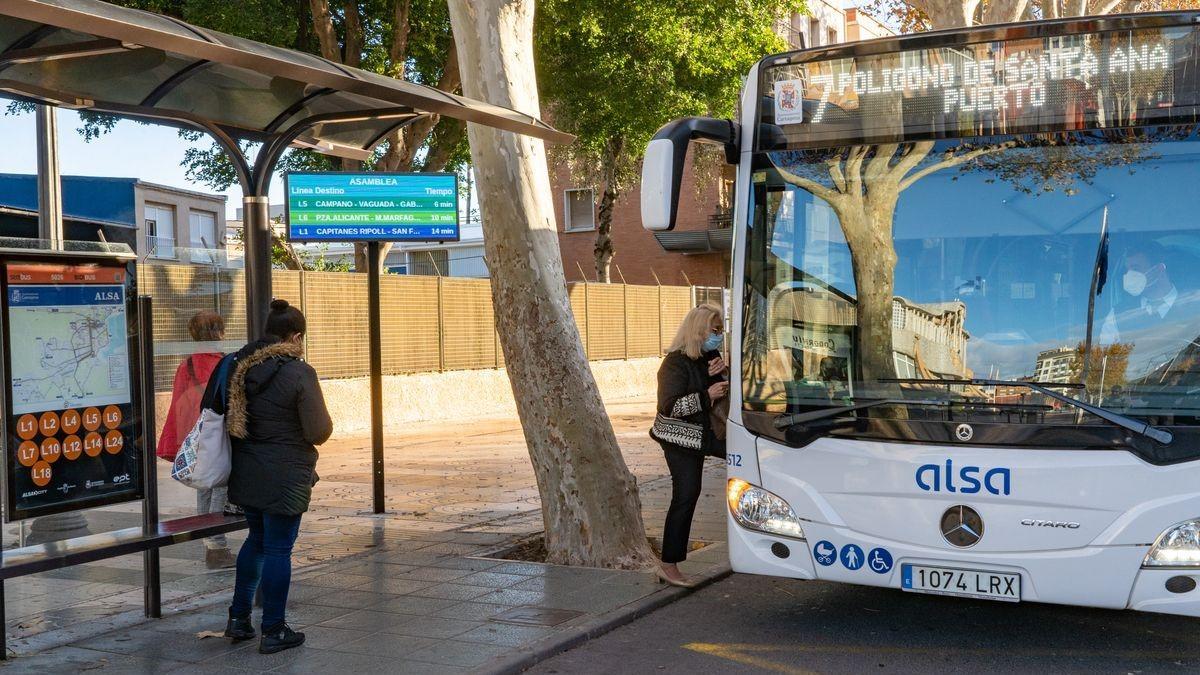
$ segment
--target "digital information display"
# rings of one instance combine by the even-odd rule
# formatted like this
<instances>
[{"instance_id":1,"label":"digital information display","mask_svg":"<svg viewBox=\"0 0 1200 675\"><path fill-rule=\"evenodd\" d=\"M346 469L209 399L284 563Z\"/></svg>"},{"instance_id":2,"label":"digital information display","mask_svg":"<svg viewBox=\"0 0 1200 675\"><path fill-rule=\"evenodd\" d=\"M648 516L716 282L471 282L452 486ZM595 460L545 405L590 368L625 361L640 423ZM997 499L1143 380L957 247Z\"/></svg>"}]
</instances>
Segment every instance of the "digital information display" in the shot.
<instances>
[{"instance_id":1,"label":"digital information display","mask_svg":"<svg viewBox=\"0 0 1200 675\"><path fill-rule=\"evenodd\" d=\"M4 267L4 329L5 341L7 521L141 498L140 461L135 448L135 373L131 363L131 299L137 296L126 265L7 262Z\"/></svg>"},{"instance_id":2,"label":"digital information display","mask_svg":"<svg viewBox=\"0 0 1200 675\"><path fill-rule=\"evenodd\" d=\"M924 136L945 137L1119 127L1161 122L1194 121L1197 102L1197 31L1190 26L1175 28L1081 34L985 43L781 65L767 69L763 86L770 107L764 110L763 120L780 126L791 145L842 139L854 141L895 140Z\"/></svg>"},{"instance_id":3,"label":"digital information display","mask_svg":"<svg viewBox=\"0 0 1200 675\"><path fill-rule=\"evenodd\" d=\"M288 237L294 242L433 241L456 241L460 238L457 175L452 173L365 173L289 173L286 177Z\"/></svg>"}]
</instances>

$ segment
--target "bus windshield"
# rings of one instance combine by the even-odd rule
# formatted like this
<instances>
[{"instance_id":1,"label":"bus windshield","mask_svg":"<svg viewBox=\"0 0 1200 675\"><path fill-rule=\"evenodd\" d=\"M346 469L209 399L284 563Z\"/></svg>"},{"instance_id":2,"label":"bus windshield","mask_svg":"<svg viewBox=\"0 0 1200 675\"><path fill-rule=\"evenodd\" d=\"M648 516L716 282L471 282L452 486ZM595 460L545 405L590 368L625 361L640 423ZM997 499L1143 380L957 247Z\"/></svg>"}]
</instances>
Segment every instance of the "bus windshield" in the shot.
<instances>
[{"instance_id":1,"label":"bus windshield","mask_svg":"<svg viewBox=\"0 0 1200 675\"><path fill-rule=\"evenodd\" d=\"M764 71L762 120L752 172L744 286L743 399L746 411L792 413L882 398L949 400L947 406L912 406L899 417L1059 427L1097 421L1020 383L1030 382L1152 424L1195 426L1200 419L1200 212L1196 207L1196 177L1200 175L1200 142L1191 99L1196 89L1177 76L1184 56L1190 57L1195 35L1188 31L1076 41L1076 67L1077 93L1063 94L1070 73L1055 73L1049 60L1041 58L1046 74L1026 80L1024 104L1017 104L1014 74L1036 46L987 45L990 72L1002 86L991 87L989 108L981 108L979 87L957 87L952 79L972 70L970 65L926 69L941 78L938 90L919 74L882 74L885 65L930 62L929 57L836 63L834 67L788 64ZM1117 93L1112 43L1164 66L1125 80ZM848 142L837 144L821 125L835 119ZM841 98L813 88L812 73L828 73L824 80ZM919 440L920 430L892 423L892 434ZM1040 109L1029 112L1029 87L1043 89ZM872 102L868 93L891 98L895 117L884 125L888 103ZM793 116L771 97L795 95ZM980 61L984 52L958 49L956 58ZM924 83L925 91L900 91L903 76L912 89ZM1012 385L981 384L972 380L1009 380ZM1041 51L1062 46L1047 37ZM914 103L924 93L938 100Z\"/></svg>"}]
</instances>

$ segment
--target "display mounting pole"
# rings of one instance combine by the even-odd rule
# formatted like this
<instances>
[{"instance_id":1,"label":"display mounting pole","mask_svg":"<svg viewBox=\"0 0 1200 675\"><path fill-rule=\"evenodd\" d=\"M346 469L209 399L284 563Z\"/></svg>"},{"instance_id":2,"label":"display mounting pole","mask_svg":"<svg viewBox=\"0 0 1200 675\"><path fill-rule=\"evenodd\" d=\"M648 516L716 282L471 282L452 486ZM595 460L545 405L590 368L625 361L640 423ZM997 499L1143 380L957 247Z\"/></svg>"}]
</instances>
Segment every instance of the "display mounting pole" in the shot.
<instances>
[{"instance_id":1,"label":"display mounting pole","mask_svg":"<svg viewBox=\"0 0 1200 675\"><path fill-rule=\"evenodd\" d=\"M143 506L143 530L146 535L157 534L159 522L159 509L157 487L155 397L152 297L139 295L138 305L141 353L140 367L142 396L142 464L141 468L144 489ZM161 591L160 554L158 548L151 548L143 553L144 598L144 613L147 618L161 618Z\"/></svg>"},{"instance_id":2,"label":"display mounting pole","mask_svg":"<svg viewBox=\"0 0 1200 675\"><path fill-rule=\"evenodd\" d=\"M373 513L380 514L385 512L384 461L382 410L382 364L380 286L381 250L381 242L372 241L367 244L368 286L368 309L371 431L373 478Z\"/></svg>"}]
</instances>

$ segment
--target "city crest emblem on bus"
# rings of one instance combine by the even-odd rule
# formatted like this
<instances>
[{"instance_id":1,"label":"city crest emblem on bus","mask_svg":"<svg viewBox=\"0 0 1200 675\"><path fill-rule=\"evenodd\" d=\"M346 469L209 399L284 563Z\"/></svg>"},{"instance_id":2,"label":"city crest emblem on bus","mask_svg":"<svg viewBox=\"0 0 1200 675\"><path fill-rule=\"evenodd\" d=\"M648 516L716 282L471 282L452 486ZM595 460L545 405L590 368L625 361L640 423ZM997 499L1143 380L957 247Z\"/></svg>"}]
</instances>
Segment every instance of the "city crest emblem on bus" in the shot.
<instances>
[{"instance_id":1,"label":"city crest emblem on bus","mask_svg":"<svg viewBox=\"0 0 1200 675\"><path fill-rule=\"evenodd\" d=\"M959 424L955 430L955 435L958 440L964 442L970 441L973 437L973 428L968 424Z\"/></svg>"},{"instance_id":2,"label":"city crest emblem on bus","mask_svg":"<svg viewBox=\"0 0 1200 675\"><path fill-rule=\"evenodd\" d=\"M775 124L791 124L803 122L802 83L798 80L783 80L775 82L774 88L775 97L774 102Z\"/></svg>"}]
</instances>

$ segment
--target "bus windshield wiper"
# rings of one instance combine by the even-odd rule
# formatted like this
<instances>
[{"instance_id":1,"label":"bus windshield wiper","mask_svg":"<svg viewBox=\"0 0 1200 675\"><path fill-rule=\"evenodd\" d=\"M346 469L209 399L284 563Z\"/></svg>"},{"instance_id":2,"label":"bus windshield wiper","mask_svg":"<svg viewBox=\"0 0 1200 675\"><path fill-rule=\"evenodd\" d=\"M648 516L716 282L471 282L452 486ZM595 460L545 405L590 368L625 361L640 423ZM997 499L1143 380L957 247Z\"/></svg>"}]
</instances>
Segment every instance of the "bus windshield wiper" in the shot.
<instances>
[{"instance_id":1,"label":"bus windshield wiper","mask_svg":"<svg viewBox=\"0 0 1200 675\"><path fill-rule=\"evenodd\" d=\"M1052 390L1041 384L1033 382L983 379L953 379L945 380L930 378L880 378L879 382L922 384L1016 387L1024 387L1048 397L1084 411L1117 426L1154 440L1166 446L1173 442L1173 434L1168 431L1156 428L1146 423L1098 406L1092 405L1080 400ZM1063 386L1080 386L1066 384Z\"/></svg>"},{"instance_id":2,"label":"bus windshield wiper","mask_svg":"<svg viewBox=\"0 0 1200 675\"><path fill-rule=\"evenodd\" d=\"M774 420L773 425L778 429L783 429L825 419L834 418L847 413L879 406L887 405L948 406L950 401L940 400L877 399L846 406L837 406L801 413L796 413L782 416Z\"/></svg>"}]
</instances>

